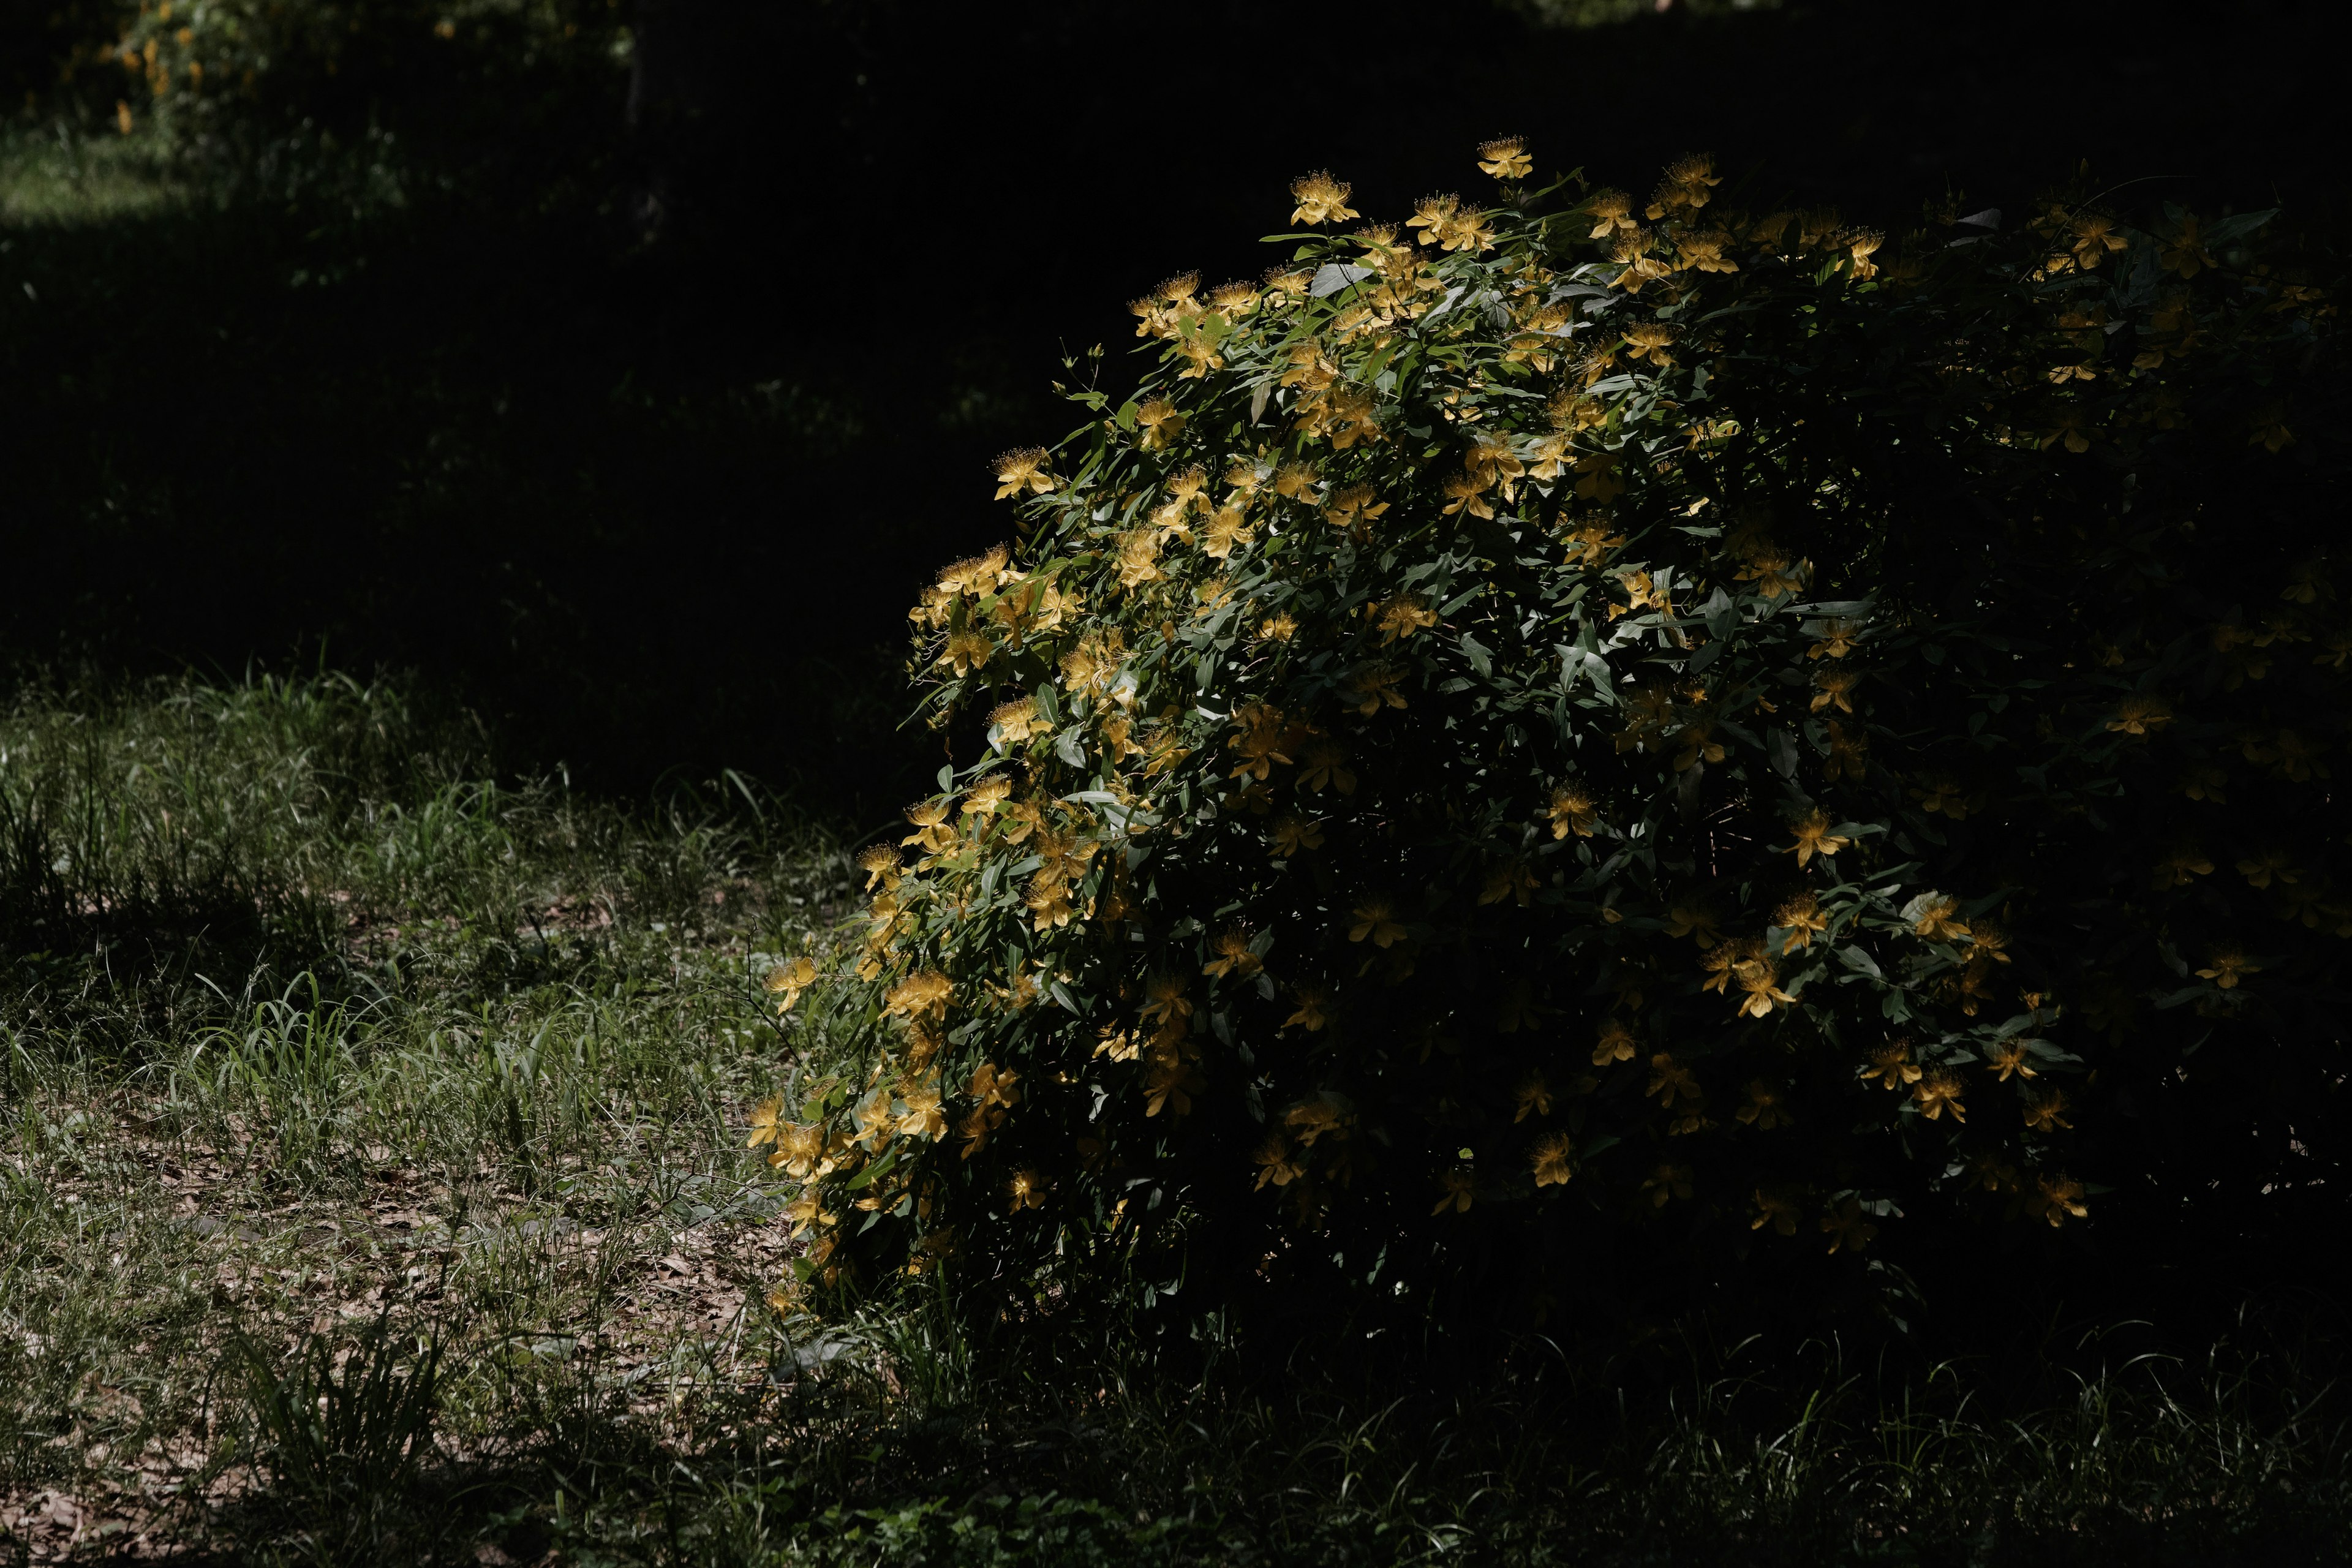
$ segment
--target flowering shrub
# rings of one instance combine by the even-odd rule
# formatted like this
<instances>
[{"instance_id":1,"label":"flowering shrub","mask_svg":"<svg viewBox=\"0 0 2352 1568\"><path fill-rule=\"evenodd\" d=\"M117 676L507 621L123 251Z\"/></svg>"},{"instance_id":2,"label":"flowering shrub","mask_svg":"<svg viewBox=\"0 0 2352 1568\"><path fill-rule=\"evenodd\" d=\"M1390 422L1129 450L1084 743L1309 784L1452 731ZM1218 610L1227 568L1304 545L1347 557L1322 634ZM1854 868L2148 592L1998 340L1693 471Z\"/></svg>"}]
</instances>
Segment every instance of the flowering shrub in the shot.
<instances>
[{"instance_id":1,"label":"flowering shrub","mask_svg":"<svg viewBox=\"0 0 2352 1568\"><path fill-rule=\"evenodd\" d=\"M2352 931L2352 871L2331 793L2352 635L2335 582L2336 307L2254 252L2269 215L2130 225L2093 202L2052 200L2023 226L1953 214L1896 244L1826 212L1728 213L1708 159L1676 163L1648 200L1567 180L1538 188L1521 147L1482 148L1494 202L1444 196L1341 238L1349 187L1318 174L1297 184L1293 261L1255 285L1173 278L1134 307L1158 363L1131 400L1077 392L1090 422L1058 449L1009 453L997 474L1025 542L949 567L913 613L924 714L986 747L862 860L873 897L828 977L804 960L774 974L779 996L861 1042L856 1070L762 1110L814 1279L837 1286L944 1262L968 1282L1129 1281L1195 1310L1319 1279L1395 1295L1452 1279L1517 1310L1628 1309L1665 1275L1775 1249L1835 1272L1895 1229L1978 1218L2045 1233L2224 1180L2294 1180L2294 1102L2341 1075L2340 968Z\"/></svg>"}]
</instances>

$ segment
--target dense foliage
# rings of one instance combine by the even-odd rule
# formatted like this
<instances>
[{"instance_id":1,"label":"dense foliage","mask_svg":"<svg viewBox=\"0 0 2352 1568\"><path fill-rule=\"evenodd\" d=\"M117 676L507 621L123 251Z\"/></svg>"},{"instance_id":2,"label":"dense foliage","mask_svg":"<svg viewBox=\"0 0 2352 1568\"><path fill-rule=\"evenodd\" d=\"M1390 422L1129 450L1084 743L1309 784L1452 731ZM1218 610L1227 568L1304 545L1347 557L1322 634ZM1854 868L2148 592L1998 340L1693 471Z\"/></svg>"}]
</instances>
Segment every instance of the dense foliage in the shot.
<instances>
[{"instance_id":1,"label":"dense foliage","mask_svg":"<svg viewBox=\"0 0 2352 1568\"><path fill-rule=\"evenodd\" d=\"M1903 1214L2069 1228L2113 1204L2243 1203L2334 1169L2348 877L2331 786L2352 637L2338 600L2325 486L2340 471L2334 306L2254 250L2269 215L2129 225L2093 200L2051 200L2012 231L1979 213L1890 244L1827 213L1727 213L1706 159L1675 164L1652 198L1529 183L1523 153L1485 148L1499 203L1427 199L1409 222L1306 243L1260 286L1171 279L1136 307L1162 369L1062 446L1003 460L1027 543L951 566L916 612L926 715L940 728L985 713L987 752L908 812L913 864L871 850L872 908L828 1005L869 1032L868 1073L813 1089L769 1131L826 1280L953 1259L970 1279L1113 1272L1207 1309L1258 1287L1331 1273L1387 1292L1465 1276L1528 1316L1623 1312L1752 1255L1858 1255ZM1348 188L1318 174L1297 184L1297 224L1348 220ZM787 1005L815 974L804 963L774 976Z\"/></svg>"}]
</instances>

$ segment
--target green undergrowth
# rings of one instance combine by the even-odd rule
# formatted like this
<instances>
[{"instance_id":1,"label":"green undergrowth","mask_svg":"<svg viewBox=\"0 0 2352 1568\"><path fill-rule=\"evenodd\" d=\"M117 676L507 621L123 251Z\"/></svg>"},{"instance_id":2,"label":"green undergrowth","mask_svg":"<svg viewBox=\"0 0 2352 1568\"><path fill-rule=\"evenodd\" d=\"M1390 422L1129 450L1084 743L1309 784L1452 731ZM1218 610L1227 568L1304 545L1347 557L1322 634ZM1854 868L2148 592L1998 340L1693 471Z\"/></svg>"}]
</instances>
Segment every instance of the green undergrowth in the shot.
<instances>
[{"instance_id":1,"label":"green undergrowth","mask_svg":"<svg viewBox=\"0 0 2352 1568\"><path fill-rule=\"evenodd\" d=\"M1313 1366L1263 1367L1211 1339L1158 1351L1041 1302L1040 1321L978 1341L921 1285L835 1321L778 1317L765 1300L792 1258L744 1123L756 1102L834 1059L760 984L848 906L847 844L737 776L619 805L503 765L482 726L398 686L321 678L16 691L0 713L0 1564L174 1549L215 1563L941 1563L2326 1562L2351 1548L2334 1322L2316 1303L2274 1308L2193 1355L2129 1325L2090 1335L2020 1322L2016 1357L1940 1365L1901 1345L1658 1343L1601 1360L1538 1339L1474 1360L1373 1341Z\"/></svg>"}]
</instances>

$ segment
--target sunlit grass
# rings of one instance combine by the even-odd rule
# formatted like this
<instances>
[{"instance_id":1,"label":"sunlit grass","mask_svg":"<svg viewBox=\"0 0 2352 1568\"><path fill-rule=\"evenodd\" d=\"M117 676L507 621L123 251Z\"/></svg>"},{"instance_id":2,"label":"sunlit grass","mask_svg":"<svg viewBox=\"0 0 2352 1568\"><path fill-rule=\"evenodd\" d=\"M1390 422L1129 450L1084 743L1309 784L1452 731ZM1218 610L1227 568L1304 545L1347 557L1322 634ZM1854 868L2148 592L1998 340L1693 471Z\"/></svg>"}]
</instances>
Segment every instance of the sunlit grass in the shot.
<instances>
[{"instance_id":1,"label":"sunlit grass","mask_svg":"<svg viewBox=\"0 0 2352 1568\"><path fill-rule=\"evenodd\" d=\"M0 130L0 224L25 227L93 225L147 216L184 204L194 194L186 180L171 173L151 139L142 134L90 134L60 122L45 128Z\"/></svg>"},{"instance_id":2,"label":"sunlit grass","mask_svg":"<svg viewBox=\"0 0 2352 1568\"><path fill-rule=\"evenodd\" d=\"M824 929L850 887L835 841L741 780L629 811L499 767L480 727L390 687L329 679L21 693L0 717L0 1562L145 1537L257 1562L538 1561L696 1563L1986 1562L2315 1560L2347 1547L2347 1454L2324 1313L2257 1325L2199 1360L2150 1357L2092 1337L2028 1367L1854 1365L1829 1342L1783 1352L1678 1346L1591 1363L1534 1341L1464 1376L1426 1362L1382 1373L1240 1369L1200 1343L1156 1352L1115 1324L1080 1320L982 1343L920 1289L834 1321L779 1321L762 1299L790 1257L774 1188L741 1136L747 1108L826 1052L772 1021L759 976Z\"/></svg>"}]
</instances>

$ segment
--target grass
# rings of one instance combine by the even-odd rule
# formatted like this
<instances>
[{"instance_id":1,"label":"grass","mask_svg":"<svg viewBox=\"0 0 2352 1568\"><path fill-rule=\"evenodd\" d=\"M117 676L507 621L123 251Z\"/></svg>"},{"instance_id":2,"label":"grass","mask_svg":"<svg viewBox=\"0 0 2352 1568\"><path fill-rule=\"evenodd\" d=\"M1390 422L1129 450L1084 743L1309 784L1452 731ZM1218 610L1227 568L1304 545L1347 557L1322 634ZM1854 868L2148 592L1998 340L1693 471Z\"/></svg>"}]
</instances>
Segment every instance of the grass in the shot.
<instances>
[{"instance_id":1,"label":"grass","mask_svg":"<svg viewBox=\"0 0 2352 1568\"><path fill-rule=\"evenodd\" d=\"M1834 1350L1663 1348L1593 1368L1533 1343L1460 1383L1428 1368L1383 1375L1178 1373L1108 1332L974 1343L919 1293L832 1323L779 1320L763 1300L790 1253L764 1168L740 1147L744 1111L788 1074L823 1067L824 1044L781 1033L760 1002L765 965L819 936L851 889L838 841L740 778L625 810L548 780L500 776L481 728L386 686L325 678L19 692L0 724L0 1563L178 1550L214 1561L731 1563L1475 1562L2324 1562L2352 1549L2347 1445L2324 1314L2250 1324L2194 1363L2138 1352L2127 1329L2012 1367L1847 1364Z\"/></svg>"}]
</instances>

